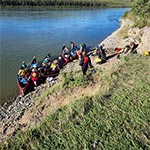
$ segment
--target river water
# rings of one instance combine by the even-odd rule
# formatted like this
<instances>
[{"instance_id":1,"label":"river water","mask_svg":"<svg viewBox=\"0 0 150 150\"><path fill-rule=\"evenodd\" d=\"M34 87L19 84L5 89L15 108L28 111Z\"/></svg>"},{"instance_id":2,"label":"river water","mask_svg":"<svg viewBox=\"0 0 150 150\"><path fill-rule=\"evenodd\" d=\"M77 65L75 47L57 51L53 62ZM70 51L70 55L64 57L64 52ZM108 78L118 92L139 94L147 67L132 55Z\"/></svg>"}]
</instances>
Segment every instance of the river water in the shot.
<instances>
[{"instance_id":1,"label":"river water","mask_svg":"<svg viewBox=\"0 0 150 150\"><path fill-rule=\"evenodd\" d=\"M63 43L67 44L69 47L69 43L72 39L78 45L83 42L92 47L95 46L119 27L119 20L124 13L130 9L126 8L111 8L107 9L100 9L84 10L80 9L76 10L75 9L71 10L36 10L0 10L0 103L2 103L5 97L16 94L18 90L16 82L16 75L20 66L21 62L24 61L28 64L31 60L34 55L40 60L49 52L50 52L52 56L57 56L60 52Z\"/></svg>"}]
</instances>

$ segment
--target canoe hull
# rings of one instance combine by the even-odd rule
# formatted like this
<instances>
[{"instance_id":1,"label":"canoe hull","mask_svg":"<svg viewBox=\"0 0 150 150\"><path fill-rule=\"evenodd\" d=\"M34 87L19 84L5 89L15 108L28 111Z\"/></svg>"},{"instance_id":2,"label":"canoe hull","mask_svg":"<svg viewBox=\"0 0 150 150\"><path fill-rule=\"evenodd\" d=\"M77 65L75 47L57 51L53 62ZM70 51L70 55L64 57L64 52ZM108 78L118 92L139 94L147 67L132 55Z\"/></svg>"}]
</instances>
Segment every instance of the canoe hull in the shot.
<instances>
[{"instance_id":1,"label":"canoe hull","mask_svg":"<svg viewBox=\"0 0 150 150\"><path fill-rule=\"evenodd\" d=\"M20 81L17 75L17 84L21 95L24 95L28 93L29 92L30 92L32 85L33 85L30 79L28 81L26 85L23 85Z\"/></svg>"}]
</instances>

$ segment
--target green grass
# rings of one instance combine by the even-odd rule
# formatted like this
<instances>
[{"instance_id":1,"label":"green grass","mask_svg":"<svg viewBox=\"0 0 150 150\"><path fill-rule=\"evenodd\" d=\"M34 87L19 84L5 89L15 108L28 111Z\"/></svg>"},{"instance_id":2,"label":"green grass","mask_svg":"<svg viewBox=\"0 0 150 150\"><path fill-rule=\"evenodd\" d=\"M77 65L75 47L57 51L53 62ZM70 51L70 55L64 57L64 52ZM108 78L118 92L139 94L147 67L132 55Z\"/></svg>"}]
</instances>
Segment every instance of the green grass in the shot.
<instances>
[{"instance_id":1,"label":"green grass","mask_svg":"<svg viewBox=\"0 0 150 150\"><path fill-rule=\"evenodd\" d=\"M134 23L133 27L137 27L142 28L145 26L150 26L150 1L148 0L134 0L134 3L133 3L131 11L125 13L124 16L125 17L129 18L134 21Z\"/></svg>"},{"instance_id":2,"label":"green grass","mask_svg":"<svg viewBox=\"0 0 150 150\"><path fill-rule=\"evenodd\" d=\"M19 132L11 139L7 141L1 145L0 149L22 150L30 149L35 150L60 149L71 150L84 149L89 150L93 149L120 150L146 150L150 149L150 92L150 74L149 70L150 66L150 58L148 57L133 55L120 59L121 63L119 67L110 71L108 70L102 70L98 71L94 76L97 80L97 81L101 86L99 93L93 96L83 96L79 99L75 99L71 104L64 107L60 108L55 112L47 117L45 119L41 124L35 127L24 132ZM66 89L72 87L72 83L69 87L66 87Z\"/></svg>"}]
</instances>

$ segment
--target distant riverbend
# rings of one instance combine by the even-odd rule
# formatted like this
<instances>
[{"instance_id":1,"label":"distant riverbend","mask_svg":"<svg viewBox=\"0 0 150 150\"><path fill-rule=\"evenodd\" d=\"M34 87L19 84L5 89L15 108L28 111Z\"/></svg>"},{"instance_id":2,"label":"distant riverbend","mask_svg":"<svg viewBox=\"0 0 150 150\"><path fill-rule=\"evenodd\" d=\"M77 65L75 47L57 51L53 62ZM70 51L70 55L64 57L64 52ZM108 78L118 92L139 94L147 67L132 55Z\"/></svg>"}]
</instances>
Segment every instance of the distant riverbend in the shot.
<instances>
[{"instance_id":1,"label":"distant riverbend","mask_svg":"<svg viewBox=\"0 0 150 150\"><path fill-rule=\"evenodd\" d=\"M126 8L110 8L106 9L78 10L52 10L46 11L32 10L28 11L22 10L0 10L0 56L0 82L0 93L1 105L4 101L3 98L8 96L13 95L18 92L16 81L16 75L20 66L21 62L24 61L29 64L33 56L36 56L38 60L41 60L49 51L53 57L59 55L61 48L63 43L66 43L69 47L69 43L72 39L78 45L83 42L92 47L96 45L119 27L119 20L124 13L130 9Z\"/></svg>"}]
</instances>

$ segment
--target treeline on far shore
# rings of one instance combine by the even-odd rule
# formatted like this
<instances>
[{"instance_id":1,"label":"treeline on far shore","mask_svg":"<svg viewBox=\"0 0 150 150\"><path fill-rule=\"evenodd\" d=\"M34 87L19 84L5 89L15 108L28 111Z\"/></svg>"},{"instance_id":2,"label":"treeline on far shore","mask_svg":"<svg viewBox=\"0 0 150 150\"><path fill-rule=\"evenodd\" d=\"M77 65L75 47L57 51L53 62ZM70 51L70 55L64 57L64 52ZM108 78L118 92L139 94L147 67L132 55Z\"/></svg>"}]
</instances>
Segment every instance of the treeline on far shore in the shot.
<instances>
[{"instance_id":1,"label":"treeline on far shore","mask_svg":"<svg viewBox=\"0 0 150 150\"><path fill-rule=\"evenodd\" d=\"M0 0L0 5L3 6L68 6L81 7L79 6L88 7L108 7L112 6L117 7L126 7L131 6L131 0L121 0L123 1L117 0Z\"/></svg>"}]
</instances>

